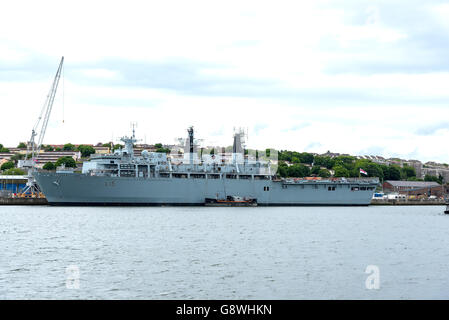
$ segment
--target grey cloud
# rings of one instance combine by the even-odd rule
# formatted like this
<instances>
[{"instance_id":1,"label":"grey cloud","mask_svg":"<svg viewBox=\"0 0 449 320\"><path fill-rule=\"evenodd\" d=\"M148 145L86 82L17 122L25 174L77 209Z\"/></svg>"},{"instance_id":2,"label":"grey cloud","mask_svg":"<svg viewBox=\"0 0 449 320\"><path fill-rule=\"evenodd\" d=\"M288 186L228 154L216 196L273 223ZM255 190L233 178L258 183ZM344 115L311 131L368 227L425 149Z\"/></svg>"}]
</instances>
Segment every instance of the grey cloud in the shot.
<instances>
[{"instance_id":1,"label":"grey cloud","mask_svg":"<svg viewBox=\"0 0 449 320\"><path fill-rule=\"evenodd\" d=\"M258 135L260 131L268 127L268 125L264 123L260 124L257 124L255 125L253 131L254 129L254 134L257 135Z\"/></svg>"},{"instance_id":2,"label":"grey cloud","mask_svg":"<svg viewBox=\"0 0 449 320\"><path fill-rule=\"evenodd\" d=\"M311 124L307 122L303 122L284 129L282 131L286 132L291 131L297 131L302 129L311 125Z\"/></svg>"},{"instance_id":3,"label":"grey cloud","mask_svg":"<svg viewBox=\"0 0 449 320\"><path fill-rule=\"evenodd\" d=\"M56 59L38 54L33 53L29 55L30 56L21 62L0 61L0 81L15 81L19 82L26 81L32 81L51 80L56 73L60 58Z\"/></svg>"},{"instance_id":4,"label":"grey cloud","mask_svg":"<svg viewBox=\"0 0 449 320\"><path fill-rule=\"evenodd\" d=\"M238 95L242 95L247 89L276 84L271 80L256 79L235 77L222 77L204 73L205 70L227 68L227 66L216 64L209 64L196 61L181 59L159 62L153 62L122 60L106 60L94 64L80 65L78 70L75 68L72 73L73 77L79 81L90 81L97 84L100 82L106 85L113 85L151 88L172 90L186 94L217 95L226 94L225 91L231 91ZM102 68L118 72L120 75L120 79L101 79L93 78L89 79L79 71L89 68L95 69Z\"/></svg>"},{"instance_id":5,"label":"grey cloud","mask_svg":"<svg viewBox=\"0 0 449 320\"><path fill-rule=\"evenodd\" d=\"M186 95L247 97L251 98L282 99L299 106L365 106L367 102L379 105L397 103L397 104L424 103L428 105L446 105L448 100L443 98L423 97L419 98L406 96L392 90L383 90L348 88L319 88L311 89L291 88L284 86L279 80L259 79L240 77L225 77L202 72L205 70L225 68L227 66L206 64L194 61L179 60L167 61L162 63L152 62L133 62L125 60L108 60L89 65L85 64L67 67L66 74L71 80L79 83L106 86L140 87L170 90ZM85 76L81 71L90 68L95 69L99 68L111 70L120 74L119 79L104 79ZM103 98L106 102L108 98Z\"/></svg>"},{"instance_id":6,"label":"grey cloud","mask_svg":"<svg viewBox=\"0 0 449 320\"><path fill-rule=\"evenodd\" d=\"M375 145L363 149L358 152L359 155L381 155L385 154L385 147L379 146L375 146Z\"/></svg>"},{"instance_id":7,"label":"grey cloud","mask_svg":"<svg viewBox=\"0 0 449 320\"><path fill-rule=\"evenodd\" d=\"M115 87L113 86L148 88L170 90L184 95L241 97L285 100L293 105L309 107L320 106L355 106L362 107L369 104L384 105L399 104L425 104L429 106L447 106L447 99L424 96L416 97L405 95L397 91L384 89L334 88L330 87L316 88L289 88L282 84L280 80L260 79L232 76L227 77L203 72L206 70L226 68L226 65L210 64L183 59L160 62L155 62L120 60L109 60L87 63L72 63L67 58L64 73L66 78L73 82L84 85ZM30 81L30 79L51 80L54 75L58 62L53 58L47 58L40 60L36 58L22 65L8 68L0 69L0 80ZM150 107L157 104L157 100L153 99L117 99L104 96L93 95L75 98L82 103L91 103L115 106L133 105ZM91 77L82 72L87 69L106 69L119 73L119 77L110 79Z\"/></svg>"},{"instance_id":8,"label":"grey cloud","mask_svg":"<svg viewBox=\"0 0 449 320\"><path fill-rule=\"evenodd\" d=\"M322 146L322 144L318 142L313 142L309 144L305 147L305 148L306 151L310 151L312 149L318 148Z\"/></svg>"},{"instance_id":9,"label":"grey cloud","mask_svg":"<svg viewBox=\"0 0 449 320\"><path fill-rule=\"evenodd\" d=\"M415 132L415 134L423 136L430 136L436 134L437 131L443 129L449 129L449 122L441 122L433 125L425 126L418 128Z\"/></svg>"},{"instance_id":10,"label":"grey cloud","mask_svg":"<svg viewBox=\"0 0 449 320\"><path fill-rule=\"evenodd\" d=\"M325 67L325 71L330 74L343 73L373 74L380 73L420 73L449 71L449 62L447 58L449 51L449 34L435 19L430 12L431 5L445 3L445 1L419 1L413 0L405 2L383 1L365 1L343 2L348 23L354 25L363 25L367 23L367 19L370 13L368 9L374 6L378 12L379 22L388 27L403 33L407 37L392 43L379 43L369 40L355 42L352 47L339 48L337 39L329 37L322 39L321 46L322 50L333 52L334 57ZM336 8L342 2L337 2Z\"/></svg>"}]
</instances>

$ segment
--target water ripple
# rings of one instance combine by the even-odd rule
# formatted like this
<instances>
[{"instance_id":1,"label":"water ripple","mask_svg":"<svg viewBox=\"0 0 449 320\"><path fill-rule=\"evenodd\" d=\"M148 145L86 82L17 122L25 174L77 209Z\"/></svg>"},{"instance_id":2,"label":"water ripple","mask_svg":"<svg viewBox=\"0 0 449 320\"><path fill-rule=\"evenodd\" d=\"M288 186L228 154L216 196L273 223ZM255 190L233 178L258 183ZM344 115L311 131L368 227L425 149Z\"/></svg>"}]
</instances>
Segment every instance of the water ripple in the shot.
<instances>
[{"instance_id":1,"label":"water ripple","mask_svg":"<svg viewBox=\"0 0 449 320\"><path fill-rule=\"evenodd\" d=\"M446 273L449 267L449 217L441 214L442 207L301 208L252 208L246 211L239 208L206 208L158 207L154 208L24 207L0 207L1 250L0 267L0 298L11 299L308 299L407 299L448 298L449 277ZM381 275L381 288L376 292L364 289L367 265L378 265ZM67 287L69 278L78 275L79 289Z\"/></svg>"}]
</instances>

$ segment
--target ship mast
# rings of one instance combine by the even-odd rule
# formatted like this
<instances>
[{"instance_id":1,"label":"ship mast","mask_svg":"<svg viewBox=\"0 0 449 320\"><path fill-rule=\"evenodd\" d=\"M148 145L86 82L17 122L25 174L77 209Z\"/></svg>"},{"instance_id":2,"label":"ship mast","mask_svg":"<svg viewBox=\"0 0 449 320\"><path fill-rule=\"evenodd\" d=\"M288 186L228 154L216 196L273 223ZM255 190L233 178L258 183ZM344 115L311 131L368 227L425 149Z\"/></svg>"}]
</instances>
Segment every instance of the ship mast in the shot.
<instances>
[{"instance_id":1,"label":"ship mast","mask_svg":"<svg viewBox=\"0 0 449 320\"><path fill-rule=\"evenodd\" d=\"M122 152L123 155L126 155L132 158L134 157L134 143L138 141L140 141L139 140L135 138L135 129L137 125L134 121L132 124L131 122L132 132L132 136L130 137L125 136L120 139L123 143L124 141L124 149Z\"/></svg>"},{"instance_id":2,"label":"ship mast","mask_svg":"<svg viewBox=\"0 0 449 320\"><path fill-rule=\"evenodd\" d=\"M191 127L189 127L187 131L188 131L189 141L189 162L192 166L193 165L193 161L194 145L194 130L192 125Z\"/></svg>"},{"instance_id":3,"label":"ship mast","mask_svg":"<svg viewBox=\"0 0 449 320\"><path fill-rule=\"evenodd\" d=\"M244 131L240 128L241 129L237 130L236 131L234 127L233 145L232 154L232 160L233 164L236 168L237 173L239 173L240 172L238 164L244 162L244 135L245 135Z\"/></svg>"}]
</instances>

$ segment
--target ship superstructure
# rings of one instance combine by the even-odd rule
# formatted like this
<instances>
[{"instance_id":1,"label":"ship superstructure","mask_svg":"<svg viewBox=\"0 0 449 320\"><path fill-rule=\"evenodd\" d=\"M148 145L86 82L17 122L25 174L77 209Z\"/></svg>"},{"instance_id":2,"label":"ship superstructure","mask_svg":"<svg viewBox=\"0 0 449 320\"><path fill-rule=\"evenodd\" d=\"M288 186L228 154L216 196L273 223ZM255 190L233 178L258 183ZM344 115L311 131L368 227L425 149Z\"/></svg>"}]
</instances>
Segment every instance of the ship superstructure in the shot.
<instances>
[{"instance_id":1,"label":"ship superstructure","mask_svg":"<svg viewBox=\"0 0 449 320\"><path fill-rule=\"evenodd\" d=\"M56 205L80 204L93 205L203 205L206 198L225 199L229 196L256 199L259 205L369 205L378 182L378 178L352 179L280 179L275 174L275 161L248 156L242 144L243 136L242 132L235 133L232 152L230 157L223 150L213 154L198 154L194 136L194 129L190 126L183 153L169 155L165 153L143 150L140 156L134 156L133 144L137 141L133 130L132 136L121 138L124 147L109 154L92 155L90 160L83 163L82 173L68 172L50 172L40 171L34 173L35 178L46 196L49 203Z\"/></svg>"}]
</instances>

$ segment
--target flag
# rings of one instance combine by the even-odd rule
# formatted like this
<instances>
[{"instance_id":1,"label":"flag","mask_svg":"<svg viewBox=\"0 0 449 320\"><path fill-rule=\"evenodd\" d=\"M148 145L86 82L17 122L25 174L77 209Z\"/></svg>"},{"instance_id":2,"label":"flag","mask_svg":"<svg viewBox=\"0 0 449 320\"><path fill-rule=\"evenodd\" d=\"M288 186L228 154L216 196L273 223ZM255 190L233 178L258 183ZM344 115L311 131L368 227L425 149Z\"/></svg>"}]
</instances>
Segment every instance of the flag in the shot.
<instances>
[{"instance_id":1,"label":"flag","mask_svg":"<svg viewBox=\"0 0 449 320\"><path fill-rule=\"evenodd\" d=\"M360 169L360 173L366 175L368 175L368 173L361 168Z\"/></svg>"}]
</instances>

